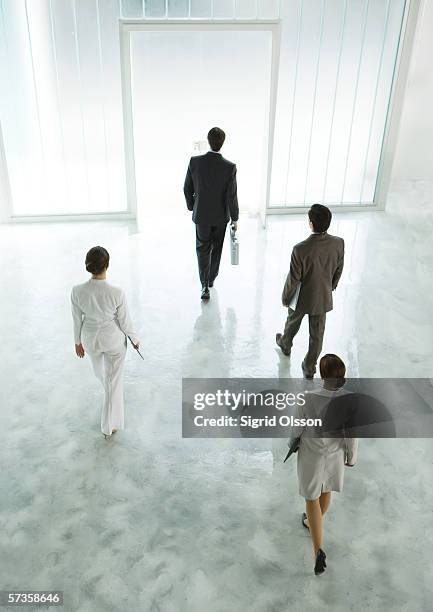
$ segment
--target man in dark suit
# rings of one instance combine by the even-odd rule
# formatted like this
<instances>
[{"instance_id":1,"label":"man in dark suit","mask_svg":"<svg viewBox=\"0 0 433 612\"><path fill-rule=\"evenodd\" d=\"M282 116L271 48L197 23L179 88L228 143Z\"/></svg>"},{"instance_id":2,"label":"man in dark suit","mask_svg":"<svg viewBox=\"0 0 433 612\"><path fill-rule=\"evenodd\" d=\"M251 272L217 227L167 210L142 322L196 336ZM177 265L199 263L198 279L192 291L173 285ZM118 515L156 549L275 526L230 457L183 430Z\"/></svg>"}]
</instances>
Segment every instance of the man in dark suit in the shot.
<instances>
[{"instance_id":1,"label":"man in dark suit","mask_svg":"<svg viewBox=\"0 0 433 612\"><path fill-rule=\"evenodd\" d=\"M336 288L342 272L344 263L344 243L343 239L327 233L332 217L331 211L325 206L315 203L308 212L310 226L312 233L308 238L294 247L292 252L290 270L285 283L282 296L282 302L284 306L289 308L288 315L283 334L276 334L276 342L286 356L290 356L293 339L300 327L304 315L308 313L309 323L309 348L302 364L303 373L306 378L313 378L316 368L317 359L321 352L326 316L326 312L331 311L333 307L332 292ZM295 299L299 290L297 302Z\"/></svg>"},{"instance_id":2,"label":"man in dark suit","mask_svg":"<svg viewBox=\"0 0 433 612\"><path fill-rule=\"evenodd\" d=\"M193 212L192 219L196 226L196 247L200 279L202 287L201 299L210 299L209 287L212 287L218 272L227 224L230 219L235 230L237 229L237 222L239 214L237 196L236 165L226 159L219 153L225 139L225 133L220 128L214 127L208 132L208 140L211 150L204 155L192 157L189 164L184 185L184 192L188 210Z\"/></svg>"}]
</instances>

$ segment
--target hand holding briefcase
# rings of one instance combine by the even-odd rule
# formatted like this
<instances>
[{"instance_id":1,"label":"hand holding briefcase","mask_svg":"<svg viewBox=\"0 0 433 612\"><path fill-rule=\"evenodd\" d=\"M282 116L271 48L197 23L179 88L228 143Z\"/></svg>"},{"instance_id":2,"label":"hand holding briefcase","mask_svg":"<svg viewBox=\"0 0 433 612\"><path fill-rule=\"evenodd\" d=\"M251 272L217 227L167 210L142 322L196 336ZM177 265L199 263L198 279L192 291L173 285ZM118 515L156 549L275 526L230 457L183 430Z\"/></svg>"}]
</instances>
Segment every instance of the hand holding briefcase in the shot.
<instances>
[{"instance_id":1,"label":"hand holding briefcase","mask_svg":"<svg viewBox=\"0 0 433 612\"><path fill-rule=\"evenodd\" d=\"M239 243L236 234L236 230L234 230L232 225L230 229L231 245L231 264L234 265L239 265Z\"/></svg>"}]
</instances>

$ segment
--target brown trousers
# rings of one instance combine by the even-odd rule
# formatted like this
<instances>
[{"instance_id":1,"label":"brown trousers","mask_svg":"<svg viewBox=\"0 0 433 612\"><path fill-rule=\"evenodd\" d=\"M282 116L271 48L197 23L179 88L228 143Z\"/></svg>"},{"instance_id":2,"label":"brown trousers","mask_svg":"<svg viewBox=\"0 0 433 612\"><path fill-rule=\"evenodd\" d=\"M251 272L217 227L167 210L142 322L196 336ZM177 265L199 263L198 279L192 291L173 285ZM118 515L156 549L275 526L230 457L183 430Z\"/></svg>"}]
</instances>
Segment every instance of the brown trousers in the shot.
<instances>
[{"instance_id":1,"label":"brown trousers","mask_svg":"<svg viewBox=\"0 0 433 612\"><path fill-rule=\"evenodd\" d=\"M325 327L326 317L326 313L316 315L308 314L309 324L309 348L302 364L304 373L312 376L316 370L316 364L322 348L323 338ZM290 352L293 343L293 339L298 332L305 313L295 311L289 308L283 336L281 340L282 345L287 352Z\"/></svg>"}]
</instances>

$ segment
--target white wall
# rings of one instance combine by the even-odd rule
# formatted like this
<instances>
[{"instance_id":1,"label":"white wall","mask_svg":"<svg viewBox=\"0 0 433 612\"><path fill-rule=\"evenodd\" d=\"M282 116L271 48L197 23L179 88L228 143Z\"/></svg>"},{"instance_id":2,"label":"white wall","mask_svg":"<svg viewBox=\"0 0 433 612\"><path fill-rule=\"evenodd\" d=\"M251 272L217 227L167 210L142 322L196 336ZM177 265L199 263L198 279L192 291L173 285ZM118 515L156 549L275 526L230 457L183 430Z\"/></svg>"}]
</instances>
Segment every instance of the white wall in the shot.
<instances>
[{"instance_id":1,"label":"white wall","mask_svg":"<svg viewBox=\"0 0 433 612\"><path fill-rule=\"evenodd\" d=\"M392 173L392 181L433 181L433 72L432 67L433 47L433 0L423 0L416 33L415 42L408 79Z\"/></svg>"}]
</instances>

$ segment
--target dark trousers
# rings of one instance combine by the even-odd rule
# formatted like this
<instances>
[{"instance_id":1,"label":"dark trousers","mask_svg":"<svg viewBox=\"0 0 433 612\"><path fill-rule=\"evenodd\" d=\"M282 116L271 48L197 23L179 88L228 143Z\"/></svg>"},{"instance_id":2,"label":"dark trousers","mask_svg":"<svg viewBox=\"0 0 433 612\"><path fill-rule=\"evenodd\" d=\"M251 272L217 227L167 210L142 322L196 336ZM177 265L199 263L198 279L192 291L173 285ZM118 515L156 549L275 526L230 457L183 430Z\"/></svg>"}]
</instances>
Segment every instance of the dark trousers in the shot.
<instances>
[{"instance_id":1,"label":"dark trousers","mask_svg":"<svg viewBox=\"0 0 433 612\"><path fill-rule=\"evenodd\" d=\"M218 273L225 235L227 223L216 226L212 226L200 224L196 224L196 249L200 279L202 286L214 281Z\"/></svg>"},{"instance_id":2,"label":"dark trousers","mask_svg":"<svg viewBox=\"0 0 433 612\"><path fill-rule=\"evenodd\" d=\"M302 364L303 369L306 374L312 375L315 373L317 360L321 352L326 319L326 313L316 315L308 314L309 324L309 348ZM284 333L281 340L282 345L287 352L291 350L293 339L298 332L305 313L294 311L289 308L288 315L285 326Z\"/></svg>"}]
</instances>

